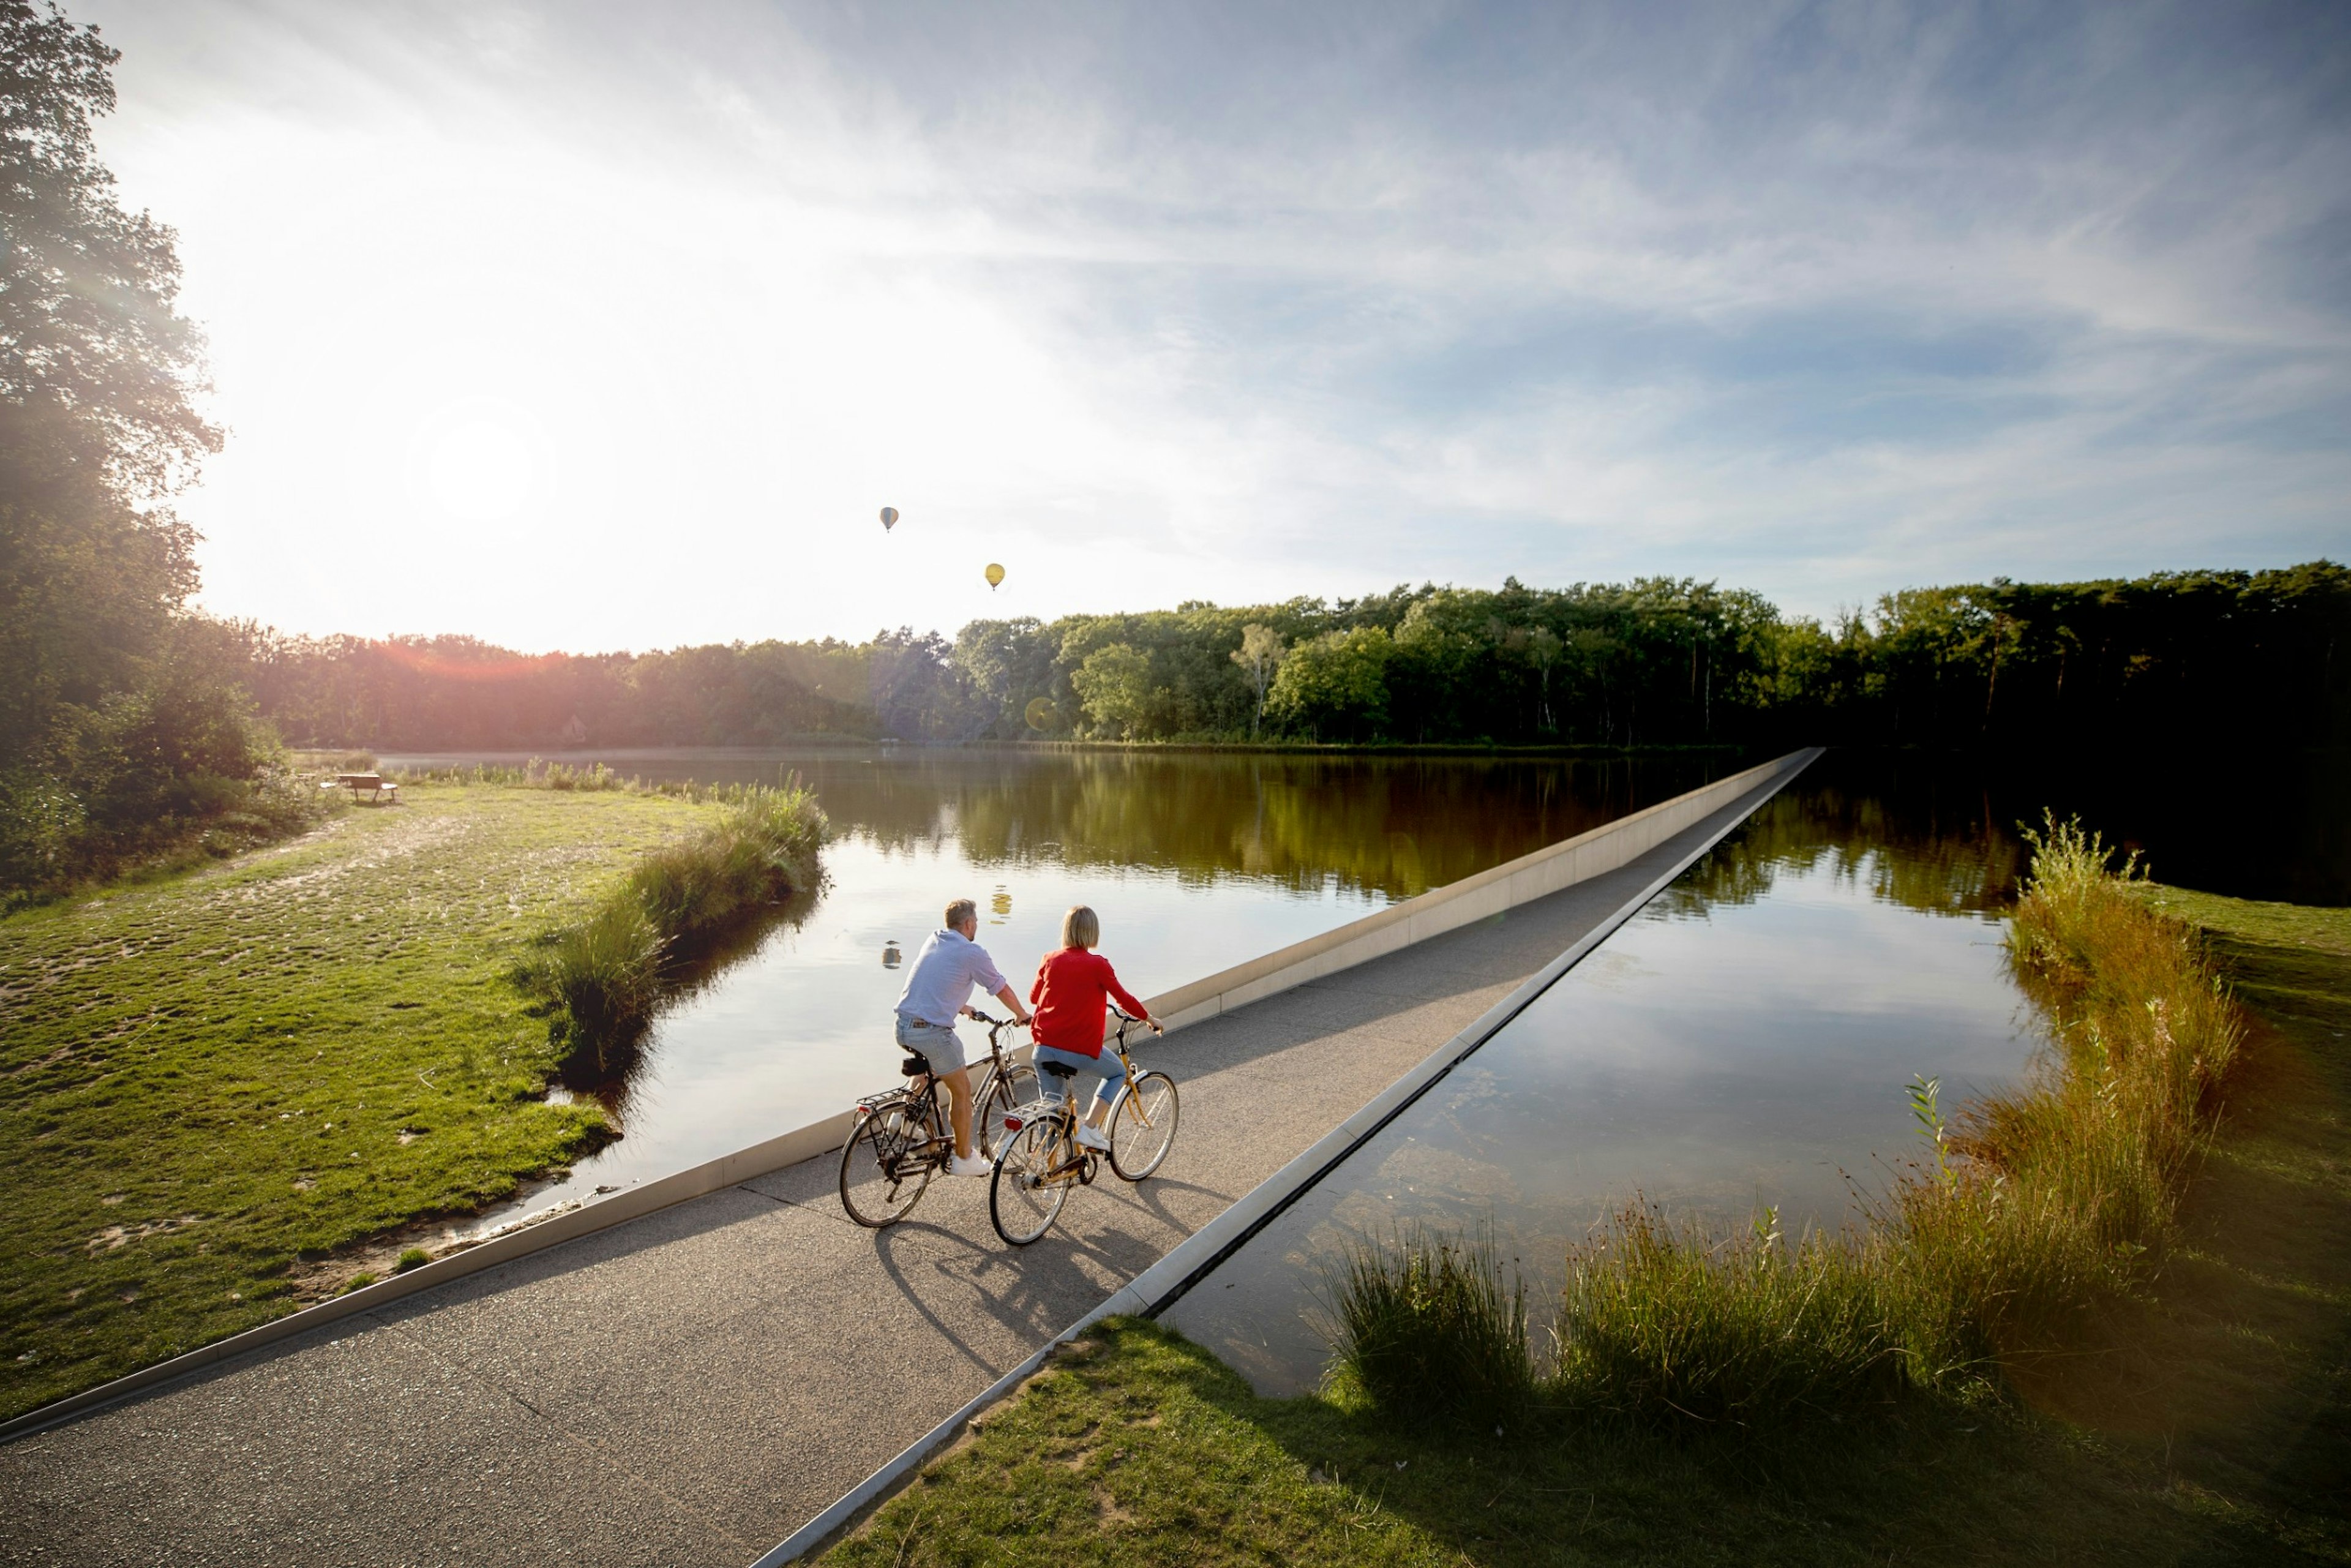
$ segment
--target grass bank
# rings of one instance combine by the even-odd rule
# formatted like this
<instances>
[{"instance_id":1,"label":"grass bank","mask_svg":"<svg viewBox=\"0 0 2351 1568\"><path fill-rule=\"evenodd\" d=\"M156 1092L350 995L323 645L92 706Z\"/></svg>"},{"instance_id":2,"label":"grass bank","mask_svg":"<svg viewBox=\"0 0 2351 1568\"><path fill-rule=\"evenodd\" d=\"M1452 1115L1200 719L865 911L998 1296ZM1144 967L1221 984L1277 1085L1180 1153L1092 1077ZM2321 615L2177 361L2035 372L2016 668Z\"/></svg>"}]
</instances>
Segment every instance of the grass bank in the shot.
<instances>
[{"instance_id":1,"label":"grass bank","mask_svg":"<svg viewBox=\"0 0 2351 1568\"><path fill-rule=\"evenodd\" d=\"M811 792L796 785L734 787L715 793L716 815L691 832L643 853L618 884L608 889L584 914L540 936L516 967L515 978L551 1015L554 1037L574 1051L594 1053L609 1067L634 1046L667 988L716 941L736 929L755 911L815 882L817 852L827 827Z\"/></svg>"},{"instance_id":2,"label":"grass bank","mask_svg":"<svg viewBox=\"0 0 2351 1568\"><path fill-rule=\"evenodd\" d=\"M2351 1563L2351 911L2246 903L2152 886L2137 894L2152 911L2190 923L2252 1018L2221 1123L2172 1207L2163 1247L2123 1260L2131 1281L2070 1325L2072 1354L2016 1358L1999 1383L1832 1411L1793 1433L1726 1442L1701 1425L1583 1420L1480 1429L1384 1415L1352 1378L1308 1399L1262 1400L1211 1354L1150 1323L1120 1322L1029 1388L825 1557L834 1564L1355 1563L1499 1565L1593 1563Z\"/></svg>"},{"instance_id":3,"label":"grass bank","mask_svg":"<svg viewBox=\"0 0 2351 1568\"><path fill-rule=\"evenodd\" d=\"M400 808L350 810L295 842L166 882L123 886L0 919L0 1168L8 1172L5 1248L0 1246L0 1416L16 1413L259 1322L348 1281L351 1247L419 1217L466 1213L512 1195L521 1181L573 1159L606 1135L593 1103L548 1104L540 1096L564 1050L511 973L534 937L583 917L623 883L640 858L703 831L728 811L725 803L627 789L568 790L446 781L409 785Z\"/></svg>"}]
</instances>

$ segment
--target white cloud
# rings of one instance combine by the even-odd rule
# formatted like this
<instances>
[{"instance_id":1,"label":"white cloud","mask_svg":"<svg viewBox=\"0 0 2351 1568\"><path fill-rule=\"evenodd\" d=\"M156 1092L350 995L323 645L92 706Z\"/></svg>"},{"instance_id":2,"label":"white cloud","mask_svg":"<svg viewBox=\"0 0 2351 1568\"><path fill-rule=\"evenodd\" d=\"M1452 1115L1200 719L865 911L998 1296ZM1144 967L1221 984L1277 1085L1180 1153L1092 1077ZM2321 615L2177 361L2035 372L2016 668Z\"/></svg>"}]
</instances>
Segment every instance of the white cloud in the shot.
<instances>
[{"instance_id":1,"label":"white cloud","mask_svg":"<svg viewBox=\"0 0 2351 1568\"><path fill-rule=\"evenodd\" d=\"M1434 6L1315 12L274 5L103 0L77 8L125 50L122 115L100 134L129 196L182 228L190 309L210 327L229 447L193 498L213 606L308 630L465 630L534 648L867 632L881 624L1363 590L1405 579L1552 581L1660 570L1723 578L1815 613L1911 581L2284 562L2342 548L2351 459L2322 433L2351 402L2346 282L2321 225L2346 224L2342 56L2175 13L2162 26L2116 12L2016 19L2010 37L1943 12L1736 8L1670 29L1633 7L1571 15ZM465 411L495 404L528 425L526 493L468 516L418 491L413 470ZM992 558L1014 569L998 594L977 573ZM885 540L872 514L886 502L908 519Z\"/></svg>"}]
</instances>

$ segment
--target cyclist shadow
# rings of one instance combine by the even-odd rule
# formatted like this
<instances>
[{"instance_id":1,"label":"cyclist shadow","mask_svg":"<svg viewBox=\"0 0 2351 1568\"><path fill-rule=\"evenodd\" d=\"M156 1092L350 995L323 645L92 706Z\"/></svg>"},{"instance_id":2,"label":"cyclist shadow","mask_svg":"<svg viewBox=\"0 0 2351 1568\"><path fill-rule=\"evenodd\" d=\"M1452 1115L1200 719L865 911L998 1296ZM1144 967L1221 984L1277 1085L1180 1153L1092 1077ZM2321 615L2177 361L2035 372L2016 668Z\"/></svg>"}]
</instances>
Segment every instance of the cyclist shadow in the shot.
<instances>
[{"instance_id":1,"label":"cyclist shadow","mask_svg":"<svg viewBox=\"0 0 2351 1568\"><path fill-rule=\"evenodd\" d=\"M935 1308L935 1281L943 1278L969 1295L954 1305L958 1314L971 1305L1020 1341L1036 1345L1067 1327L1160 1258L1165 1249L1155 1239L1112 1229L1076 1233L1061 1224L1034 1244L1014 1252L990 1238L985 1242L946 1226L908 1218L876 1233L875 1257L886 1277L941 1341L977 1367L1000 1372L997 1360L983 1354Z\"/></svg>"},{"instance_id":2,"label":"cyclist shadow","mask_svg":"<svg viewBox=\"0 0 2351 1568\"><path fill-rule=\"evenodd\" d=\"M1143 1209L1172 1233L1175 1238L1166 1244L1169 1249L1234 1202L1238 1195L1161 1176L1154 1176L1137 1184L1116 1183L1110 1188L1110 1197ZM1191 1217L1180 1217L1169 1207L1166 1195L1193 1195L1206 1200ZM1156 1262L1160 1254L1155 1252L1149 1261Z\"/></svg>"}]
</instances>

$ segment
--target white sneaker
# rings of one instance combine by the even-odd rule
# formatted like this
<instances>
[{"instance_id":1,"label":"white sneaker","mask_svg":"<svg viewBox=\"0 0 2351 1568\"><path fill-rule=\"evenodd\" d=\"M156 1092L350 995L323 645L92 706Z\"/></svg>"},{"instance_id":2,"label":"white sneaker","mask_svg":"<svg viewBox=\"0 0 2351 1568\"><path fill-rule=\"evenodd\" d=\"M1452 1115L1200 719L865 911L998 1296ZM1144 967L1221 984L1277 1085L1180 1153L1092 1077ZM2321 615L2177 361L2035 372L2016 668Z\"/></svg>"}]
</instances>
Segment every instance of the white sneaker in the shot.
<instances>
[{"instance_id":1,"label":"white sneaker","mask_svg":"<svg viewBox=\"0 0 2351 1568\"><path fill-rule=\"evenodd\" d=\"M949 1176L967 1177L984 1177L989 1175L993 1167L987 1159L975 1154L971 1155L951 1155L946 1167Z\"/></svg>"},{"instance_id":2,"label":"white sneaker","mask_svg":"<svg viewBox=\"0 0 2351 1568\"><path fill-rule=\"evenodd\" d=\"M1081 1121L1078 1125L1075 1134L1077 1143L1081 1146L1100 1152L1109 1153L1111 1145L1104 1133L1091 1124Z\"/></svg>"}]
</instances>

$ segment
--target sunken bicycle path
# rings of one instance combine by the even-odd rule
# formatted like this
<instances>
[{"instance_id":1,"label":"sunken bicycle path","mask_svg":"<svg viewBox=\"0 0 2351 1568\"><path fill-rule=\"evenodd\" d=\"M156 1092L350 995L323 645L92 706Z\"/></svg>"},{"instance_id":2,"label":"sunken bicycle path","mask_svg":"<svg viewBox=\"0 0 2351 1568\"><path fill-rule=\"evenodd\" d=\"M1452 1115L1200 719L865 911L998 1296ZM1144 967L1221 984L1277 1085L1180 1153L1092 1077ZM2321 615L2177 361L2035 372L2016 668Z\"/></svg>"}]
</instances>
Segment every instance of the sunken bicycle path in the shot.
<instances>
[{"instance_id":1,"label":"sunken bicycle path","mask_svg":"<svg viewBox=\"0 0 2351 1568\"><path fill-rule=\"evenodd\" d=\"M882 1233L856 1228L840 1210L831 1155L746 1182L268 1347L0 1448L0 1563L96 1564L749 1563L1311 1144L1518 987L1698 843L1754 806L1753 793L1616 872L1140 1046L1139 1060L1171 1071L1184 1095L1181 1134L1161 1173L1135 1187L1106 1176L1074 1194L1047 1238L1016 1253L993 1235L982 1181L938 1178L910 1218ZM895 1053L876 1048L877 1079L885 1079Z\"/></svg>"}]
</instances>

